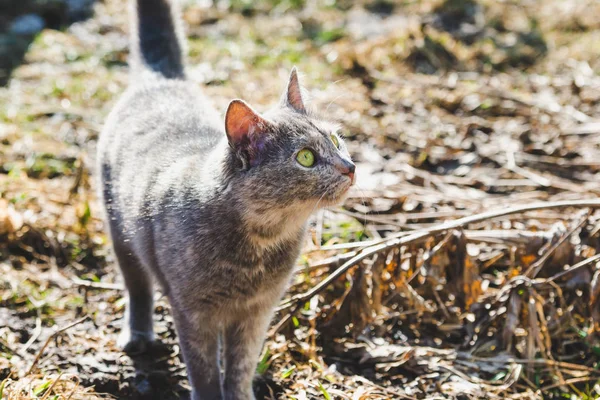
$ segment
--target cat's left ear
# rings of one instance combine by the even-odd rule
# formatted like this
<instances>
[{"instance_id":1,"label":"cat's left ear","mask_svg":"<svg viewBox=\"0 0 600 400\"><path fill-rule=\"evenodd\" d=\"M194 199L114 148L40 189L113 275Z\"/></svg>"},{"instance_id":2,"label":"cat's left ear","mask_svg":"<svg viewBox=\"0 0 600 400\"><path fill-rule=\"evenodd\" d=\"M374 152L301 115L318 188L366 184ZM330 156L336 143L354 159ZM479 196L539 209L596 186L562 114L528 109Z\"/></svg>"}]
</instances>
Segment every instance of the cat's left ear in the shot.
<instances>
[{"instance_id":1,"label":"cat's left ear","mask_svg":"<svg viewBox=\"0 0 600 400\"><path fill-rule=\"evenodd\" d=\"M306 109L305 107L303 89L300 85L297 70L294 66L291 71L286 91L283 96L283 103L300 113L306 113Z\"/></svg>"},{"instance_id":2,"label":"cat's left ear","mask_svg":"<svg viewBox=\"0 0 600 400\"><path fill-rule=\"evenodd\" d=\"M228 107L225 118L225 129L230 146L246 159L245 161L250 163L250 165L256 164L260 159L261 143L264 143L263 138L272 128L271 124L257 112L251 108L248 104L241 100L233 100Z\"/></svg>"},{"instance_id":3,"label":"cat's left ear","mask_svg":"<svg viewBox=\"0 0 600 400\"><path fill-rule=\"evenodd\" d=\"M237 99L230 102L225 117L226 132L230 143L235 147L246 142L267 131L269 127L269 122L242 100Z\"/></svg>"}]
</instances>

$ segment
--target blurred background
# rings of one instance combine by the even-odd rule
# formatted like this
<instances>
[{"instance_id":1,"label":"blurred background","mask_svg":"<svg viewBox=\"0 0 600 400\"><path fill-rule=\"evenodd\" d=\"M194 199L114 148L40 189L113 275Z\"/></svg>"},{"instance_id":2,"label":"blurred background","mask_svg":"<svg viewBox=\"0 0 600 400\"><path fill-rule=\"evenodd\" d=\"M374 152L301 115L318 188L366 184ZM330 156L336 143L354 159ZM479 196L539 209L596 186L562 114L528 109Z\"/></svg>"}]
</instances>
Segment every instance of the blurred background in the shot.
<instances>
[{"instance_id":1,"label":"blurred background","mask_svg":"<svg viewBox=\"0 0 600 400\"><path fill-rule=\"evenodd\" d=\"M598 398L600 349L597 337L600 285L597 270L600 224L596 210L600 184L600 0L431 0L365 1L330 0L188 1L181 2L188 40L189 77L211 97L222 112L232 98L242 98L262 112L279 99L291 67L297 66L315 109L339 123L357 166L357 185L343 207L316 214L290 292L276 317L257 370L257 398L335 399L466 398ZM0 0L0 383L0 398L16 399L117 398L185 398L188 388L166 299L157 298L156 325L161 343L151 354L129 359L114 346L125 301L118 272L104 230L94 182L95 143L108 113L128 84L128 21L126 0ZM483 219L435 232L437 224L491 210L558 201L564 207ZM300 296L365 248L383 243L382 249L353 263L314 297ZM416 232L425 232L424 238L398 243L389 240Z\"/></svg>"}]
</instances>

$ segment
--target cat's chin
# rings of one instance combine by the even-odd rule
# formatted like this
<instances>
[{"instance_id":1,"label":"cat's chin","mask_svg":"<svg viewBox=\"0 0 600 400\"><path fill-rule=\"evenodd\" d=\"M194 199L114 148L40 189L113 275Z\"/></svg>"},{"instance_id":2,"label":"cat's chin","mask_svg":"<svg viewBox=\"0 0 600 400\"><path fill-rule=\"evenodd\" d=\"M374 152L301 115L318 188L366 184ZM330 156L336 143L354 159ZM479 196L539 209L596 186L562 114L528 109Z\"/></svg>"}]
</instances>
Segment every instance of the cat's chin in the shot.
<instances>
[{"instance_id":1,"label":"cat's chin","mask_svg":"<svg viewBox=\"0 0 600 400\"><path fill-rule=\"evenodd\" d=\"M334 194L323 197L319 203L317 208L322 208L336 206L340 205L344 202L347 197L349 193L349 189L350 189L352 185L351 183L343 187L335 192Z\"/></svg>"}]
</instances>

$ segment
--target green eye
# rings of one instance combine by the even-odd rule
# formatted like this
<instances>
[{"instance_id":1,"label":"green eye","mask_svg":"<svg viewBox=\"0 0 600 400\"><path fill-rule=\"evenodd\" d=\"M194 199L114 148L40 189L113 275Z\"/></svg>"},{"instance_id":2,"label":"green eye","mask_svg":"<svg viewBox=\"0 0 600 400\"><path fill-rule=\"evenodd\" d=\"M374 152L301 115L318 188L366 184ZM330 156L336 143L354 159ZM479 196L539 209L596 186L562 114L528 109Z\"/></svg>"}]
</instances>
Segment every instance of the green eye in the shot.
<instances>
[{"instance_id":1,"label":"green eye","mask_svg":"<svg viewBox=\"0 0 600 400\"><path fill-rule=\"evenodd\" d=\"M311 167L313 166L315 162L315 158L314 154L311 150L307 149L304 149L299 151L296 157L298 163L305 167Z\"/></svg>"},{"instance_id":2,"label":"green eye","mask_svg":"<svg viewBox=\"0 0 600 400\"><path fill-rule=\"evenodd\" d=\"M339 141L336 135L332 134L331 135L331 139L335 146L335 147L339 149L340 146Z\"/></svg>"}]
</instances>

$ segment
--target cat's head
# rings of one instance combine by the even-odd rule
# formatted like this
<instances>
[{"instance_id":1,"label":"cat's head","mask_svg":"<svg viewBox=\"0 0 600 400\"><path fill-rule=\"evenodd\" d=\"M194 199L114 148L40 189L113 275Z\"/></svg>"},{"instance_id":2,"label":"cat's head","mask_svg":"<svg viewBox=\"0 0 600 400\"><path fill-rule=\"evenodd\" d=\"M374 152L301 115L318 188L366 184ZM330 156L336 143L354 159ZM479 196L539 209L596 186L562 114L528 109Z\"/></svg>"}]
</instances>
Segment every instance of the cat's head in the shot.
<instances>
[{"instance_id":1,"label":"cat's head","mask_svg":"<svg viewBox=\"0 0 600 400\"><path fill-rule=\"evenodd\" d=\"M241 100L235 100L230 103L225 119L226 131L235 166L237 179L233 190L243 190L245 197L250 197L261 207L277 209L313 209L341 202L354 180L355 167L351 159L343 139L339 136L337 126L318 117L307 109L304 92L299 83L295 67L291 73L288 84L281 101L276 107L261 115Z\"/></svg>"}]
</instances>

